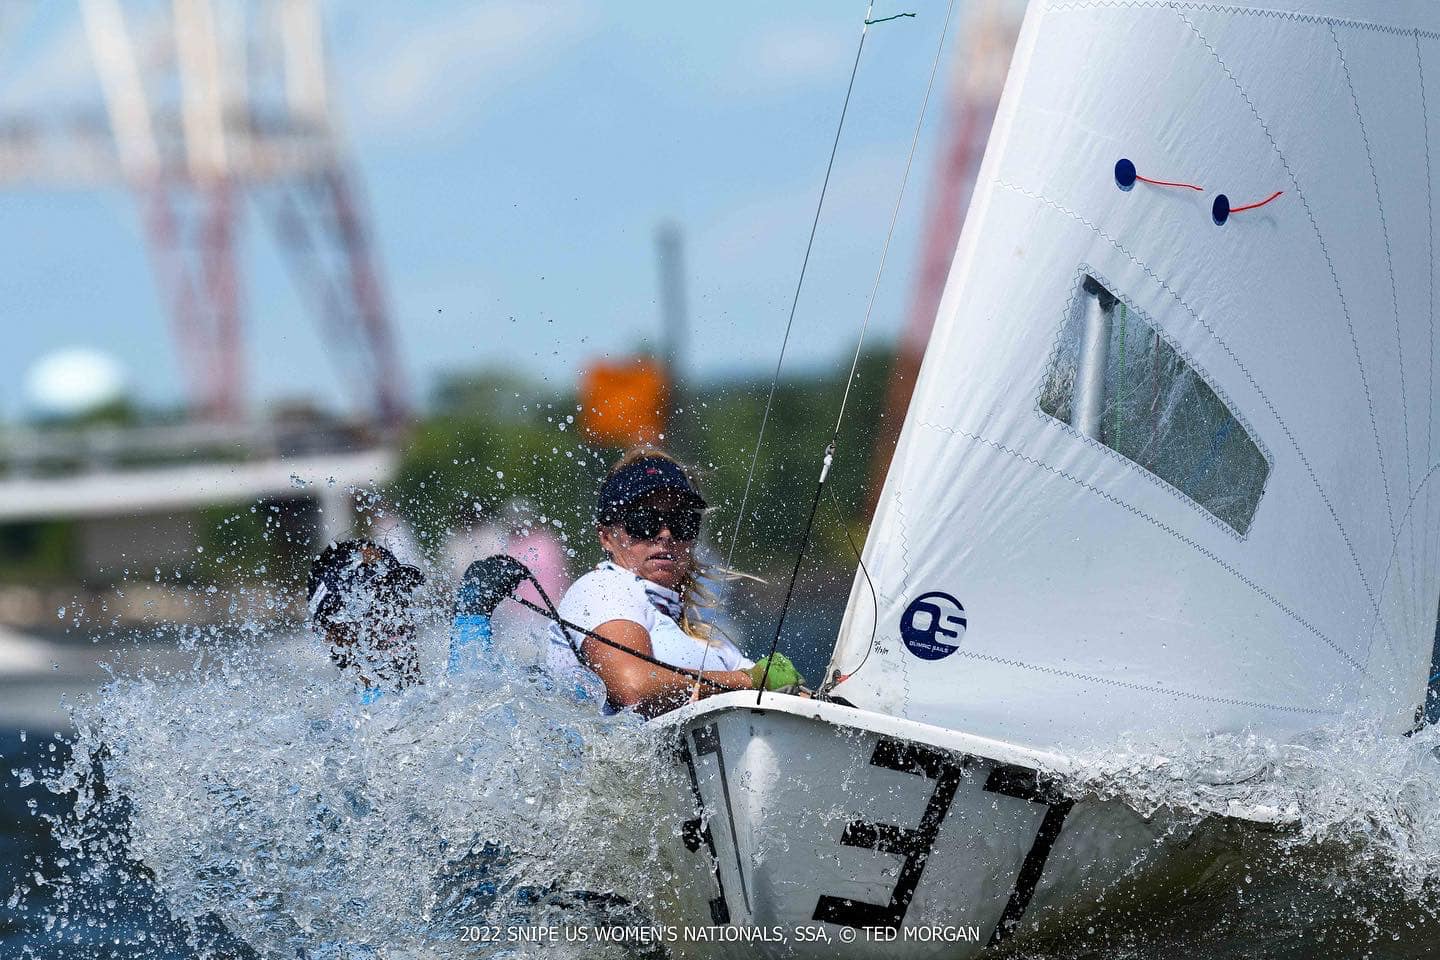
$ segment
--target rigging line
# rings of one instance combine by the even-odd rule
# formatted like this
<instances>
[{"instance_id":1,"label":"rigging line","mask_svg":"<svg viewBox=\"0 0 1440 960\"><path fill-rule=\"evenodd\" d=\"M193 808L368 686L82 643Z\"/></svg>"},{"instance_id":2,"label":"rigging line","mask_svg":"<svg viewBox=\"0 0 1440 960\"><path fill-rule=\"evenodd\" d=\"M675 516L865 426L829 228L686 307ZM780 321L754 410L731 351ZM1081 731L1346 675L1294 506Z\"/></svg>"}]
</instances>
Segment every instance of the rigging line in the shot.
<instances>
[{"instance_id":1,"label":"rigging line","mask_svg":"<svg viewBox=\"0 0 1440 960\"><path fill-rule=\"evenodd\" d=\"M1264 200L1238 207L1231 207L1229 211L1232 214L1260 208L1268 204L1284 194L1284 190L1277 190Z\"/></svg>"},{"instance_id":2,"label":"rigging line","mask_svg":"<svg viewBox=\"0 0 1440 960\"><path fill-rule=\"evenodd\" d=\"M823 682L820 690L822 694L842 682L857 674L867 661L873 649L878 627L879 610L878 605L878 595L859 549L856 545L849 529L844 524L844 515L834 490L830 487L829 492L837 523L841 525L847 542L856 558L859 567L865 579L872 598L872 629L865 653L860 662L849 673L841 675L837 666L832 671L831 676Z\"/></svg>"},{"instance_id":3,"label":"rigging line","mask_svg":"<svg viewBox=\"0 0 1440 960\"><path fill-rule=\"evenodd\" d=\"M855 57L816 208L781 346L747 476L727 555L726 567L733 567L733 558L758 459L758 455L771 411L784 358L824 202L864 45L873 4L870 0Z\"/></svg>"},{"instance_id":4,"label":"rigging line","mask_svg":"<svg viewBox=\"0 0 1440 960\"><path fill-rule=\"evenodd\" d=\"M899 190L893 210L875 279L870 293L860 334L836 422L834 436L838 437L849 394L854 381L865 338L871 318L880 283L884 273L891 244L901 208L936 77L941 60L956 0L949 0L946 13L916 124Z\"/></svg>"},{"instance_id":5,"label":"rigging line","mask_svg":"<svg viewBox=\"0 0 1440 960\"><path fill-rule=\"evenodd\" d=\"M734 557L763 438L773 406L776 390L815 238L856 78L875 0L869 0L847 87L809 234L781 345L747 475L746 481L727 552L726 569L734 570ZM709 644L703 654L699 674L703 676L709 650ZM698 696L699 684L698 678L691 695Z\"/></svg>"},{"instance_id":6,"label":"rigging line","mask_svg":"<svg viewBox=\"0 0 1440 960\"><path fill-rule=\"evenodd\" d=\"M789 608L815 517L821 500L821 496L828 473L833 461L835 445L833 440L827 447L821 472L815 491L811 507L800 546L797 552L769 654L758 686L756 704L760 704L768 682L768 678L778 647L785 618Z\"/></svg>"},{"instance_id":7,"label":"rigging line","mask_svg":"<svg viewBox=\"0 0 1440 960\"><path fill-rule=\"evenodd\" d=\"M844 414L855 376L879 286L881 281L906 187L947 37L955 0L949 0L945 17L915 128L905 168L869 301L831 439L825 450L823 463L811 507L797 551L796 559L779 616L769 655L759 686L757 705L761 702L774 656L777 651L802 561L809 543L822 492L834 459Z\"/></svg>"}]
</instances>

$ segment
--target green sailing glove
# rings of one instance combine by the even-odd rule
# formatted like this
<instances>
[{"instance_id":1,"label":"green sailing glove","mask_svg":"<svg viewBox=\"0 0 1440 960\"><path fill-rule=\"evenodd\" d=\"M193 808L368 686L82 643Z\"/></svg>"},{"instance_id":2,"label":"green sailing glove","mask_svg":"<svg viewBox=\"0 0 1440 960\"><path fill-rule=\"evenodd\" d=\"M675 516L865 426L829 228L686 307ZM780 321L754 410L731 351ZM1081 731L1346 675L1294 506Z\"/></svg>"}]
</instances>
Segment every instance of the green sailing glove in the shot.
<instances>
[{"instance_id":1,"label":"green sailing glove","mask_svg":"<svg viewBox=\"0 0 1440 960\"><path fill-rule=\"evenodd\" d=\"M750 669L753 685L758 689L764 677L767 689L772 691L801 684L803 679L787 656L781 653L776 653L769 657L763 658ZM770 664L768 678L765 677L767 660Z\"/></svg>"}]
</instances>

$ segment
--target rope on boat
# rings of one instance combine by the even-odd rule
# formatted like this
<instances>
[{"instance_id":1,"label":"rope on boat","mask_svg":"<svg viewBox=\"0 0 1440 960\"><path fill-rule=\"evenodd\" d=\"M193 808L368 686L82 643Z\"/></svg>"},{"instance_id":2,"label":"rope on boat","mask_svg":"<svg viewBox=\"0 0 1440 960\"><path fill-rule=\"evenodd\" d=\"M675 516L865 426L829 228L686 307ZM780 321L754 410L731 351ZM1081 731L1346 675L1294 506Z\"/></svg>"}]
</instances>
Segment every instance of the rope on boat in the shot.
<instances>
[{"instance_id":1,"label":"rope on boat","mask_svg":"<svg viewBox=\"0 0 1440 960\"><path fill-rule=\"evenodd\" d=\"M949 0L923 99L917 118L904 170L865 313L832 435L823 455L823 463L778 620L770 651L757 693L757 706L763 698L770 667L777 650L799 572L810 538L823 490L836 454L841 427L876 300L915 156L954 10L954 0ZM776 377L778 381L779 367L777 363ZM875 638L872 630L871 646Z\"/></svg>"},{"instance_id":2,"label":"rope on boat","mask_svg":"<svg viewBox=\"0 0 1440 960\"><path fill-rule=\"evenodd\" d=\"M906 12L897 14L887 17L872 19L867 18L864 22L867 26L886 22L904 17L915 18L916 14L912 12Z\"/></svg>"},{"instance_id":3,"label":"rope on boat","mask_svg":"<svg viewBox=\"0 0 1440 960\"><path fill-rule=\"evenodd\" d=\"M747 474L746 481L727 552L726 569L734 569L734 557L763 438L772 409L780 375L807 269L825 200L858 69L873 11L874 0L869 0L847 87L803 258L769 392ZM703 677L709 651L708 645L702 656L699 675ZM700 682L698 678L692 689L692 697L698 697Z\"/></svg>"},{"instance_id":4,"label":"rope on boat","mask_svg":"<svg viewBox=\"0 0 1440 960\"><path fill-rule=\"evenodd\" d=\"M864 577L872 599L872 629L865 653L860 662L847 674L840 674L837 668L830 678L823 680L818 692L822 694L855 674L865 665L873 648L878 626L878 595L862 556L848 528L844 526L844 515L833 487L829 491L837 524L841 526L847 542L856 558L858 566Z\"/></svg>"},{"instance_id":5,"label":"rope on boat","mask_svg":"<svg viewBox=\"0 0 1440 960\"><path fill-rule=\"evenodd\" d=\"M732 568L735 551L758 459L758 455L771 412L781 370L815 238L856 77L873 7L873 0L870 0L843 103L801 267L768 396L748 471L747 478L727 554L726 566Z\"/></svg>"},{"instance_id":6,"label":"rope on boat","mask_svg":"<svg viewBox=\"0 0 1440 960\"><path fill-rule=\"evenodd\" d=\"M1157 179L1139 175L1133 162L1127 158L1121 158L1115 165L1114 172L1116 183L1121 189L1127 191L1131 189L1136 181L1156 186L1183 188L1199 192L1205 190L1202 186L1186 182Z\"/></svg>"},{"instance_id":7,"label":"rope on boat","mask_svg":"<svg viewBox=\"0 0 1440 960\"><path fill-rule=\"evenodd\" d=\"M535 589L544 602L544 607L524 598L511 595L506 598L542 615L559 626L577 660L586 667L593 669L592 661L584 654L582 646L570 635L572 630L613 649L675 674L693 678L696 684L704 683L718 692L728 692L730 688L704 677L701 672L665 663L656 658L609 639L592 630L580 626L563 618L539 581L529 569L519 564L525 573L525 578Z\"/></svg>"}]
</instances>

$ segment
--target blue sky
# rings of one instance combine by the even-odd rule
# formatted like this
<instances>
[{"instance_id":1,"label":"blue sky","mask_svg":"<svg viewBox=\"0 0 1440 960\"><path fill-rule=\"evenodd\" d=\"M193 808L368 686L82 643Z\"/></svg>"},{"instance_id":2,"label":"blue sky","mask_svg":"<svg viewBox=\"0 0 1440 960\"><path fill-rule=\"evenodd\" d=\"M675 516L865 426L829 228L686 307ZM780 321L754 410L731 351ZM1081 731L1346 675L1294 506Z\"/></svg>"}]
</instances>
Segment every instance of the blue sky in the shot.
<instances>
[{"instance_id":1,"label":"blue sky","mask_svg":"<svg viewBox=\"0 0 1440 960\"><path fill-rule=\"evenodd\" d=\"M691 323L687 374L705 378L771 369L775 360L863 16L864 2L682 4L571 0L487 0L464 4L385 5L335 1L326 5L332 78L349 147L367 196L405 369L417 400L438 372L485 367L519 370L567 387L585 360L653 345L659 321L653 233L661 220L675 220L685 232ZM182 391L175 351L145 253L136 205L123 191L11 190L0 196L0 322L7 334L0 360L0 414L17 415L24 370L49 351L82 344L110 352L124 364L137 395L150 402L173 402ZM871 27L787 361L796 369L846 365L859 329L945 9L940 0L876 3L876 17L911 9L920 15ZM258 217L250 211L244 259L250 392L254 403L302 396L338 406L342 395L334 368ZM892 338L903 322L945 109L950 69L948 55L922 140L871 331ZM39 53L0 49L0 57L36 58L20 73L0 74L16 98L50 82Z\"/></svg>"}]
</instances>

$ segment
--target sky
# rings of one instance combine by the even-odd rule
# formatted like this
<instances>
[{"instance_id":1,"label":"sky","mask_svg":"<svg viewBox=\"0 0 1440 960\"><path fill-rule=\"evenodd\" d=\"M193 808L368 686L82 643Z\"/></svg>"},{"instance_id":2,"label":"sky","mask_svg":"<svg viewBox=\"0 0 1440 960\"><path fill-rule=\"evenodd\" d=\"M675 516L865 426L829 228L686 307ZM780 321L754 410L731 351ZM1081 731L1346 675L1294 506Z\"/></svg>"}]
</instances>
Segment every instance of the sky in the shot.
<instances>
[{"instance_id":1,"label":"sky","mask_svg":"<svg viewBox=\"0 0 1440 960\"><path fill-rule=\"evenodd\" d=\"M324 4L332 88L351 163L363 188L410 395L419 404L438 375L480 369L520 372L567 390L587 361L657 348L660 318L655 242L657 225L673 221L684 233L690 323L683 375L694 380L771 372L776 361L867 4L855 1L705 4L576 0L506 0L398 5L333 0ZM126 190L0 186L0 417L25 414L23 379L36 360L63 347L89 346L117 357L142 402L172 405L184 396L177 352L146 255L138 207ZM941 0L878 1L873 15L918 14L870 27L789 347L787 370L846 369L856 343L946 10ZM243 256L248 392L253 408L301 398L342 409L345 395L332 354L253 208L246 213ZM96 89L77 15L59 3L46 9L41 27L0 34L0 110L80 96ZM946 116L958 22L953 26L869 334L893 340L903 324Z\"/></svg>"}]
</instances>

